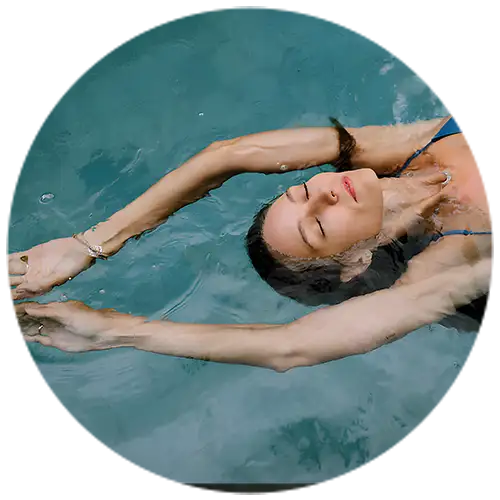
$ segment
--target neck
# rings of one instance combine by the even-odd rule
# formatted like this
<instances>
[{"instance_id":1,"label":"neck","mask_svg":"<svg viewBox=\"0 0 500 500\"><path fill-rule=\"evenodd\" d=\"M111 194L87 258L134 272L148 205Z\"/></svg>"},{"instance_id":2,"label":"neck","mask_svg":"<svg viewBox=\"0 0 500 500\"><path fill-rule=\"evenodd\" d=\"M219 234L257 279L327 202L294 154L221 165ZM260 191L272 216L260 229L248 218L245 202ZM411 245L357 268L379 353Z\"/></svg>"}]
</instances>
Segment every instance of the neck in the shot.
<instances>
[{"instance_id":1,"label":"neck","mask_svg":"<svg viewBox=\"0 0 500 500\"><path fill-rule=\"evenodd\" d=\"M415 223L421 223L426 219L429 223L433 210L425 211L430 213L422 213L422 206L426 206L428 200L432 201L442 190L443 183L446 179L446 174L439 172L431 175L419 177L387 178L380 179L380 186L382 191L384 212L383 215L382 232L391 233L404 233L411 226Z\"/></svg>"}]
</instances>

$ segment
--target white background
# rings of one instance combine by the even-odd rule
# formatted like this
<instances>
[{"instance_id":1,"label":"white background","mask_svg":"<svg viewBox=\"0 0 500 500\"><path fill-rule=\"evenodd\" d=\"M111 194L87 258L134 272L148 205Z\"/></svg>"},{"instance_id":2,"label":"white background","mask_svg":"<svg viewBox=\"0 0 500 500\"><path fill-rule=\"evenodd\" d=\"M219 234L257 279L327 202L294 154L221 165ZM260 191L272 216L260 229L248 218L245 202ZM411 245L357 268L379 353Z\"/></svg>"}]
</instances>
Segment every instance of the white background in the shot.
<instances>
[{"instance_id":1,"label":"white background","mask_svg":"<svg viewBox=\"0 0 500 500\"><path fill-rule=\"evenodd\" d=\"M0 45L2 52L0 155L0 207L7 207L7 175L15 175L16 152L23 150L23 137L31 134L31 122L47 109L47 97L55 92L98 48L109 47L112 40L125 39L137 24L150 23L153 15L171 15L175 13L174 5L188 7L223 7L223 0L144 0L134 1L88 0L84 2L25 0L6 3L0 7ZM23 348L15 343L15 331L6 329L0 336L0 456L2 460L0 478L0 498L49 497L53 500L111 496L125 498L161 498L182 496L182 489L159 489L159 481L144 481L143 473L128 473L127 466L114 464L93 441L81 441L79 434L73 433L70 425L64 425L63 417L56 417L55 404L31 382L31 364L23 359ZM313 0L275 0L275 6L329 7L333 2ZM7 326L7 299L0 296L1 322ZM435 7L435 1L408 2L408 6ZM476 1L471 7L495 7L495 1ZM349 6L376 6L374 2L354 1ZM386 2L377 5L400 7L400 2ZM440 7L458 5L448 1L439 3Z\"/></svg>"}]
</instances>

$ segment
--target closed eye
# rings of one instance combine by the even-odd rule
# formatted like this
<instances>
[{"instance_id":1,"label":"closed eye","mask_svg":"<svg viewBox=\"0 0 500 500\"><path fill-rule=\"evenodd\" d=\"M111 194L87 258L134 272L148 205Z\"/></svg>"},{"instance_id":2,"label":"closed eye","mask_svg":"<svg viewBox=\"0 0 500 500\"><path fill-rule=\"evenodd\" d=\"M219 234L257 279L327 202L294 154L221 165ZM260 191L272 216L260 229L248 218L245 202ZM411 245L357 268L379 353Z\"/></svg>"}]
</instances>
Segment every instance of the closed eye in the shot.
<instances>
[{"instance_id":1,"label":"closed eye","mask_svg":"<svg viewBox=\"0 0 500 500\"><path fill-rule=\"evenodd\" d=\"M317 222L321 232L324 238L326 238L326 235L322 225L319 219L317 218L316 217L316 222Z\"/></svg>"},{"instance_id":2,"label":"closed eye","mask_svg":"<svg viewBox=\"0 0 500 500\"><path fill-rule=\"evenodd\" d=\"M309 192L305 181L303 184L305 192L306 198L308 201L309 199Z\"/></svg>"}]
</instances>

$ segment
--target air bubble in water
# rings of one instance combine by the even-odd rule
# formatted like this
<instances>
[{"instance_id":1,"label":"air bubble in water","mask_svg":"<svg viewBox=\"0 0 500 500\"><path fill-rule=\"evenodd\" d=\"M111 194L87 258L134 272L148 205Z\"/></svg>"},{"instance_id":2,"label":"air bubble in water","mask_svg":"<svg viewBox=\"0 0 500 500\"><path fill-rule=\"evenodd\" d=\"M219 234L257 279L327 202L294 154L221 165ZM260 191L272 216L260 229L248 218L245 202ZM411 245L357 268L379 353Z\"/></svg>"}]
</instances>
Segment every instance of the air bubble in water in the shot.
<instances>
[{"instance_id":1,"label":"air bubble in water","mask_svg":"<svg viewBox=\"0 0 500 500\"><path fill-rule=\"evenodd\" d=\"M203 112L199 112L198 115L199 116L201 117L205 115L204 114Z\"/></svg>"},{"instance_id":2,"label":"air bubble in water","mask_svg":"<svg viewBox=\"0 0 500 500\"><path fill-rule=\"evenodd\" d=\"M54 199L55 195L51 193L45 193L40 197L39 201L44 204L48 203Z\"/></svg>"},{"instance_id":3,"label":"air bubble in water","mask_svg":"<svg viewBox=\"0 0 500 500\"><path fill-rule=\"evenodd\" d=\"M65 302L68 301L68 298L66 294L61 294L60 299L61 302Z\"/></svg>"},{"instance_id":4,"label":"air bubble in water","mask_svg":"<svg viewBox=\"0 0 500 500\"><path fill-rule=\"evenodd\" d=\"M102 290L99 290L100 295L101 294L105 294L105 290L104 289L100 289Z\"/></svg>"}]
</instances>

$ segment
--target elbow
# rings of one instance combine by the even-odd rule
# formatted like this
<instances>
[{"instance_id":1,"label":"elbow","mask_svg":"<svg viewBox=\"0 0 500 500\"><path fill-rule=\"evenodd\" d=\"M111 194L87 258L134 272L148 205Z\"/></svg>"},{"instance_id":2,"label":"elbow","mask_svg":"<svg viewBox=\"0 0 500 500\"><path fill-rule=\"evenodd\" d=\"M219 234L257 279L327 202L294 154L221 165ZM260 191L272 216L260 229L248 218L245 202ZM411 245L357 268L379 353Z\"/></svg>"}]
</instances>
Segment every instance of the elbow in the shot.
<instances>
[{"instance_id":1,"label":"elbow","mask_svg":"<svg viewBox=\"0 0 500 500\"><path fill-rule=\"evenodd\" d=\"M294 368L298 367L299 366L292 361L293 360L289 360L279 357L275 357L277 358L272 359L270 363L269 364L269 368L278 373L284 373Z\"/></svg>"},{"instance_id":2,"label":"elbow","mask_svg":"<svg viewBox=\"0 0 500 500\"><path fill-rule=\"evenodd\" d=\"M216 155L218 165L223 169L224 173L228 173L233 175L244 172L244 168L240 167L241 162L245 159L246 154L242 153L242 148L239 144L239 138L234 139L221 140L211 143L204 151L212 155Z\"/></svg>"},{"instance_id":3,"label":"elbow","mask_svg":"<svg viewBox=\"0 0 500 500\"><path fill-rule=\"evenodd\" d=\"M284 373L296 368L316 365L320 362L313 359L307 352L299 338L291 332L286 329L283 336L276 344L278 347L275 351L269 363L269 368L279 373Z\"/></svg>"}]
</instances>

